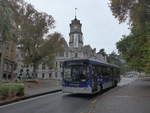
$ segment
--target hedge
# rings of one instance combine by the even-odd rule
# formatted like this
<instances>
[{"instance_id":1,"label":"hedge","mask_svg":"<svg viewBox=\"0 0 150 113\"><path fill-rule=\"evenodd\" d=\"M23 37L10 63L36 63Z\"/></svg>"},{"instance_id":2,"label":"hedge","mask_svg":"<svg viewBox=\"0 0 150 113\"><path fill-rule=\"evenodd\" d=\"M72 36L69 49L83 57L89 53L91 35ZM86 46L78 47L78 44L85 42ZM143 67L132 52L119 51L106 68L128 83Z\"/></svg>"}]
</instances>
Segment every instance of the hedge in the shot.
<instances>
[{"instance_id":1,"label":"hedge","mask_svg":"<svg viewBox=\"0 0 150 113\"><path fill-rule=\"evenodd\" d=\"M24 95L24 88L25 90L24 84L20 83L4 83L0 85L0 97L1 99L5 99L9 97L22 96Z\"/></svg>"}]
</instances>

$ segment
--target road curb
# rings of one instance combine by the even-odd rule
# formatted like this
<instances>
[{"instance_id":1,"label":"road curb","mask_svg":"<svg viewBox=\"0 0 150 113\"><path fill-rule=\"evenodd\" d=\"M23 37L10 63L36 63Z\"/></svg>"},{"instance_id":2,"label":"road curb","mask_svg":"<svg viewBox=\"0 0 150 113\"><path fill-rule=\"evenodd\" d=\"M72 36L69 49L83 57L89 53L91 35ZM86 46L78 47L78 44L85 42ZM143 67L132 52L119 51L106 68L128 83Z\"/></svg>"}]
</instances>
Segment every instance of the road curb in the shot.
<instances>
[{"instance_id":1,"label":"road curb","mask_svg":"<svg viewBox=\"0 0 150 113\"><path fill-rule=\"evenodd\" d=\"M61 89L57 89L57 90L50 91L42 93L40 93L28 96L21 97L16 99L10 100L0 103L0 107L1 106L9 104L23 100L24 100L36 97L49 94L54 93L56 93L62 91Z\"/></svg>"}]
</instances>

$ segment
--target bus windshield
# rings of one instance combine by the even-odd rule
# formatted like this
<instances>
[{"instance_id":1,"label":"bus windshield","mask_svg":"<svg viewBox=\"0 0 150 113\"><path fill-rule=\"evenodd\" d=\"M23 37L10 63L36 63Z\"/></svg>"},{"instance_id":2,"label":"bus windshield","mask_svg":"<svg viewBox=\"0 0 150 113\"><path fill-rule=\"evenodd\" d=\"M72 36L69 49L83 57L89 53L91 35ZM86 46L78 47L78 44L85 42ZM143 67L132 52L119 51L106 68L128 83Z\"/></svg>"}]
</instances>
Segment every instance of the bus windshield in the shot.
<instances>
[{"instance_id":1,"label":"bus windshield","mask_svg":"<svg viewBox=\"0 0 150 113\"><path fill-rule=\"evenodd\" d=\"M64 78L64 82L73 83L78 83L76 84L81 83L86 83L88 78L87 69L85 65L70 65L72 66L68 65L70 66L65 66L64 68L64 72L63 76L64 74L63 80Z\"/></svg>"}]
</instances>

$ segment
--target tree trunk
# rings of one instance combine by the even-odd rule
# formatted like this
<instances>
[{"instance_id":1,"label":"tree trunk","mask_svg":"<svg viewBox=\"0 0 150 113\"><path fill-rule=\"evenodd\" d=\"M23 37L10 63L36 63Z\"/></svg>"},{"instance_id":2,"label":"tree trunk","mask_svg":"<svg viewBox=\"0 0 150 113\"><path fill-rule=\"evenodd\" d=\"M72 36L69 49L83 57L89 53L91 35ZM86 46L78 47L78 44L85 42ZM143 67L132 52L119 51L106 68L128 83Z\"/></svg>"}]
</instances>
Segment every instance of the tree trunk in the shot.
<instances>
[{"instance_id":1,"label":"tree trunk","mask_svg":"<svg viewBox=\"0 0 150 113\"><path fill-rule=\"evenodd\" d=\"M4 42L1 42L1 52L0 65L0 80L4 79L3 78L3 75L4 63L5 50L5 46Z\"/></svg>"}]
</instances>

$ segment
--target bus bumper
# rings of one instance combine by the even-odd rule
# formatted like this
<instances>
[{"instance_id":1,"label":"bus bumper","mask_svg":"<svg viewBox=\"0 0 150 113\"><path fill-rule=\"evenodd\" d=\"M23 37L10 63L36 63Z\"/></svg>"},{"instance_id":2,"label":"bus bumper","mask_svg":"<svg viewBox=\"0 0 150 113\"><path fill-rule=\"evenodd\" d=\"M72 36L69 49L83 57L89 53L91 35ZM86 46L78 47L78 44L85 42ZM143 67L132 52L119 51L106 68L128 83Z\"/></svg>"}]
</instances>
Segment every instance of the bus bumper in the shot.
<instances>
[{"instance_id":1,"label":"bus bumper","mask_svg":"<svg viewBox=\"0 0 150 113\"><path fill-rule=\"evenodd\" d=\"M91 94L92 93L92 89L89 87L85 87L81 88L77 87L62 87L63 94L64 93L68 93L81 94Z\"/></svg>"}]
</instances>

